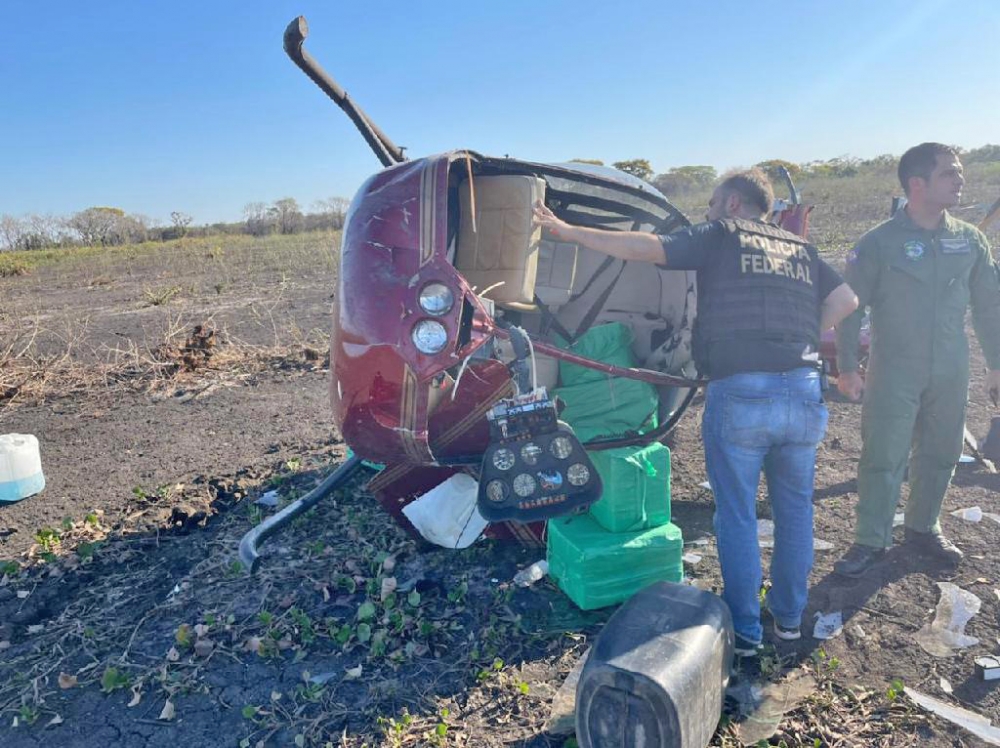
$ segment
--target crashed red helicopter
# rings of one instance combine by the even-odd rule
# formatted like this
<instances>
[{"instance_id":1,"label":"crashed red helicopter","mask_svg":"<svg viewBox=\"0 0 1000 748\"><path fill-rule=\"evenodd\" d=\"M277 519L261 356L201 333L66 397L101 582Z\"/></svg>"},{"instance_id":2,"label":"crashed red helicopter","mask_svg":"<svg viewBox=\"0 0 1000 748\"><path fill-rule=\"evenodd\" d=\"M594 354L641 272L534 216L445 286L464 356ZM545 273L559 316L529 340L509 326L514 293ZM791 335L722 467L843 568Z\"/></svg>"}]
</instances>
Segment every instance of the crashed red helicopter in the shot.
<instances>
[{"instance_id":1,"label":"crashed red helicopter","mask_svg":"<svg viewBox=\"0 0 1000 748\"><path fill-rule=\"evenodd\" d=\"M365 458L387 466L369 483L369 490L395 519L414 532L402 508L458 472L479 479L478 509L491 523L485 533L530 544L544 543L541 520L585 507L601 496L600 479L586 452L661 441L683 415L699 387L691 357L691 332L697 306L694 272L662 270L610 258L571 244L547 240L533 224L531 208L538 199L573 224L664 234L689 225L687 218L651 185L617 170L580 163L547 164L484 156L464 149L417 159L408 159L302 47L308 32L301 16L284 31L284 49L291 59L349 116L385 168L365 181L353 200L344 227L332 328L330 392L335 423L354 454L311 492L251 530L240 543L240 559L249 570L256 566L258 544L354 473ZM642 381L656 388L656 406L645 430L629 429L581 441L559 417L549 390L556 385L559 362L574 364L611 379ZM630 332L633 366L607 363L573 353L573 345L587 330L615 321ZM775 216L787 228L805 236L809 212L790 183L791 198Z\"/></svg>"}]
</instances>

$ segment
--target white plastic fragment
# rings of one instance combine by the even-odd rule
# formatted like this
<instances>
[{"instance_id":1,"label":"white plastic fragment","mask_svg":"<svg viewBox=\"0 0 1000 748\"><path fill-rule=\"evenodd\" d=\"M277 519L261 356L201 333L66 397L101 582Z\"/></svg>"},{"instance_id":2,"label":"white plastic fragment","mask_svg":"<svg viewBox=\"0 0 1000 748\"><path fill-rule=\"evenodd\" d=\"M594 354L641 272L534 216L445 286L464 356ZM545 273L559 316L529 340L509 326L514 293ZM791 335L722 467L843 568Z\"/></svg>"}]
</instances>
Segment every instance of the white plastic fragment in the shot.
<instances>
[{"instance_id":1,"label":"white plastic fragment","mask_svg":"<svg viewBox=\"0 0 1000 748\"><path fill-rule=\"evenodd\" d=\"M979 506L972 507L960 509L951 512L951 515L967 521L976 522L980 522L984 515L984 514Z\"/></svg>"},{"instance_id":2,"label":"white plastic fragment","mask_svg":"<svg viewBox=\"0 0 1000 748\"><path fill-rule=\"evenodd\" d=\"M1000 729L993 726L988 718L977 714L963 708L954 706L909 688L905 686L904 693L919 706L969 731L990 745L1000 746Z\"/></svg>"},{"instance_id":3,"label":"white plastic fragment","mask_svg":"<svg viewBox=\"0 0 1000 748\"><path fill-rule=\"evenodd\" d=\"M737 735L743 745L753 745L761 741L765 741L775 734L785 714L793 710L816 690L817 685L814 677L801 668L792 671L779 681L762 684L744 681L747 687L743 689L727 688L726 695L733 698L738 702L741 713L747 718L736 725Z\"/></svg>"},{"instance_id":4,"label":"white plastic fragment","mask_svg":"<svg viewBox=\"0 0 1000 748\"><path fill-rule=\"evenodd\" d=\"M939 680L939 685L942 691L947 694L953 694L953 689L950 683L945 678L941 677Z\"/></svg>"},{"instance_id":5,"label":"white plastic fragment","mask_svg":"<svg viewBox=\"0 0 1000 748\"><path fill-rule=\"evenodd\" d=\"M979 639L965 634L964 630L967 623L980 609L981 601L976 595L949 582L937 583L941 594L933 620L918 631L914 636L921 648L929 654L939 657L947 657L952 655L954 649L972 646L979 643Z\"/></svg>"},{"instance_id":6,"label":"white plastic fragment","mask_svg":"<svg viewBox=\"0 0 1000 748\"><path fill-rule=\"evenodd\" d=\"M774 548L774 525L773 520L767 519L758 519L757 523L758 529L758 540L760 548ZM830 542L814 537L813 545L815 550L831 550L835 546Z\"/></svg>"},{"instance_id":7,"label":"white plastic fragment","mask_svg":"<svg viewBox=\"0 0 1000 748\"><path fill-rule=\"evenodd\" d=\"M549 569L548 562L542 559L517 572L513 578L513 582L518 586L523 587L528 587L541 579L548 574Z\"/></svg>"},{"instance_id":8,"label":"white plastic fragment","mask_svg":"<svg viewBox=\"0 0 1000 748\"><path fill-rule=\"evenodd\" d=\"M709 481L704 481L699 484L699 487L706 489L710 491L712 490L711 485Z\"/></svg>"},{"instance_id":9,"label":"white plastic fragment","mask_svg":"<svg viewBox=\"0 0 1000 748\"><path fill-rule=\"evenodd\" d=\"M965 464L972 463L976 462L975 457L964 453L959 457L959 463Z\"/></svg>"},{"instance_id":10,"label":"white plastic fragment","mask_svg":"<svg viewBox=\"0 0 1000 748\"><path fill-rule=\"evenodd\" d=\"M904 513L895 513L893 519L893 525L892 523L893 528L901 526L904 524L905 517Z\"/></svg>"},{"instance_id":11,"label":"white plastic fragment","mask_svg":"<svg viewBox=\"0 0 1000 748\"><path fill-rule=\"evenodd\" d=\"M279 502L279 494L277 490L269 490L259 497L254 503L261 506L269 508L273 508L277 506Z\"/></svg>"},{"instance_id":12,"label":"white plastic fragment","mask_svg":"<svg viewBox=\"0 0 1000 748\"><path fill-rule=\"evenodd\" d=\"M689 552L682 555L682 562L691 565L697 565L701 561L703 557L699 554Z\"/></svg>"},{"instance_id":13,"label":"white plastic fragment","mask_svg":"<svg viewBox=\"0 0 1000 748\"><path fill-rule=\"evenodd\" d=\"M838 610L833 612L824 614L819 612L815 613L816 621L813 633L814 638L820 640L825 640L830 639L842 633L843 627L843 620L842 611Z\"/></svg>"},{"instance_id":14,"label":"white plastic fragment","mask_svg":"<svg viewBox=\"0 0 1000 748\"><path fill-rule=\"evenodd\" d=\"M334 672L326 672L324 673L318 674L309 678L309 683L317 685L324 685L338 674Z\"/></svg>"},{"instance_id":15,"label":"white plastic fragment","mask_svg":"<svg viewBox=\"0 0 1000 748\"><path fill-rule=\"evenodd\" d=\"M774 525L772 520L764 519L758 519L758 540L761 548L774 548Z\"/></svg>"}]
</instances>

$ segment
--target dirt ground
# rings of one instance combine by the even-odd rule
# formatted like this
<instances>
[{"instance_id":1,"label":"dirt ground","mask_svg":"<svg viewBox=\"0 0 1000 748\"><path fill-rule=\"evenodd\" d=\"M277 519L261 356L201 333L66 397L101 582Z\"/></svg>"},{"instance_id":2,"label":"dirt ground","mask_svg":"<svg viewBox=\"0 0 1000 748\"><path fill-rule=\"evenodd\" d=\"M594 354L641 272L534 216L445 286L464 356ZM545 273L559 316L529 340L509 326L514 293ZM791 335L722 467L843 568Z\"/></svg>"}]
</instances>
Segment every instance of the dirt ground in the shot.
<instances>
[{"instance_id":1,"label":"dirt ground","mask_svg":"<svg viewBox=\"0 0 1000 748\"><path fill-rule=\"evenodd\" d=\"M483 541L462 552L426 549L393 525L357 480L265 545L261 573L251 578L237 566L238 539L267 512L253 501L272 490L285 502L312 488L346 451L330 423L323 335L334 280L328 247L314 237L312 244L262 243L218 249L187 244L116 259L39 267L29 275L0 279L0 319L9 338L28 341L5 358L0 390L0 432L34 433L41 442L47 487L42 494L0 511L0 743L6 748L69 746L87 747L361 745L573 746L573 739L545 730L554 696L611 611L580 613L547 578L528 589L511 585L513 574L545 552ZM1000 478L977 465L961 465L946 501L943 528L967 554L959 571L949 573L894 550L870 575L850 584L830 574L833 563L851 542L861 406L833 401L828 435L817 457L816 536L834 547L816 552L805 631L817 612L843 611L844 633L826 642L770 643L757 665L744 667L740 680L809 683L769 740L775 746L984 746L970 733L925 713L901 692L904 685L1000 722L998 683L977 679L973 659L999 651L1000 523L959 519L950 512L971 506L1000 515ZM673 434L673 517L699 562L685 565L692 582L712 590L720 585L699 434L700 400ZM938 658L920 648L915 635L933 619L941 582L950 582L977 595L982 604L965 629L980 643ZM992 414L981 385L982 360L977 351L968 424L984 437ZM742 725L732 712L722 722L712 745L738 746Z\"/></svg>"}]
</instances>

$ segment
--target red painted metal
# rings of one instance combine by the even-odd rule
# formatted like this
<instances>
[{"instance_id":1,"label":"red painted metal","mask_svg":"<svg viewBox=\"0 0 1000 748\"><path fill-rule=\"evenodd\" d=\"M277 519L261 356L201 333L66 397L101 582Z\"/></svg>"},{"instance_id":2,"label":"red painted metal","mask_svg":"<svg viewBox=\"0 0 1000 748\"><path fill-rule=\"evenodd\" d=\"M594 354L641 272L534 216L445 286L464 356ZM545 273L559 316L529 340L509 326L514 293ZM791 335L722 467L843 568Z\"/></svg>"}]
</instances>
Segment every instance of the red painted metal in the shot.
<instances>
[{"instance_id":1,"label":"red painted metal","mask_svg":"<svg viewBox=\"0 0 1000 748\"><path fill-rule=\"evenodd\" d=\"M461 363L492 335L492 322L484 307L447 259L447 170L452 154L405 162L385 170L370 179L360 190L351 207L343 235L338 289L334 303L331 348L332 372L330 390L334 419L345 439L360 456L381 462L434 463L428 419L431 382L446 370ZM451 289L456 300L450 312L433 318L445 326L449 341L458 341L463 304L473 309L471 337L459 350L454 342L434 356L419 352L410 337L415 324L429 317L417 304L420 291L429 282L443 283ZM469 408L464 392L458 406Z\"/></svg>"}]
</instances>

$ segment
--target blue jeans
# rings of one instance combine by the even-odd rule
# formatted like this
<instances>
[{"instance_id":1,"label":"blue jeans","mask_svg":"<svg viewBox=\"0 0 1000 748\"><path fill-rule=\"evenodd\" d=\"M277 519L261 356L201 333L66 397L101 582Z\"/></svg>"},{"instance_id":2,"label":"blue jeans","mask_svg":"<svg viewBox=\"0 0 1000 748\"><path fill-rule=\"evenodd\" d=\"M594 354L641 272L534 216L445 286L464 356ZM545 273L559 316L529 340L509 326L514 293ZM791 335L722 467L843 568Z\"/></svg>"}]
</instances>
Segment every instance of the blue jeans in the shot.
<instances>
[{"instance_id":1,"label":"blue jeans","mask_svg":"<svg viewBox=\"0 0 1000 748\"><path fill-rule=\"evenodd\" d=\"M774 545L770 573L772 585L766 602L779 625L798 628L808 595L808 578L813 562L813 512L812 501L816 449L826 430L828 414L821 395L820 376L815 369L803 368L783 373L742 373L708 383L702 427L707 472L716 502L714 522L724 586L723 598L731 610L736 634L753 643L762 641L759 594L762 578L756 511L756 495L762 468L765 473L774 525Z\"/></svg>"}]
</instances>

